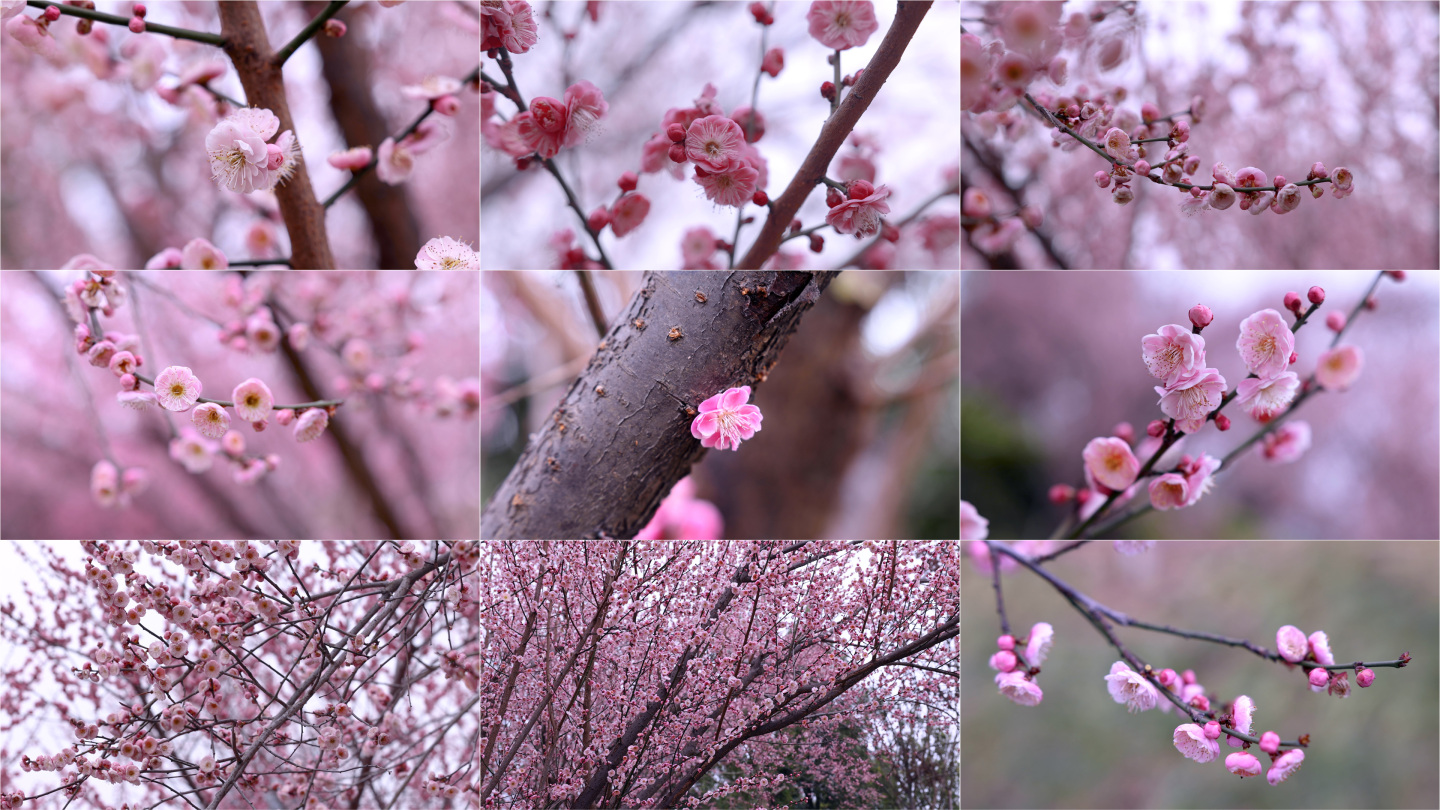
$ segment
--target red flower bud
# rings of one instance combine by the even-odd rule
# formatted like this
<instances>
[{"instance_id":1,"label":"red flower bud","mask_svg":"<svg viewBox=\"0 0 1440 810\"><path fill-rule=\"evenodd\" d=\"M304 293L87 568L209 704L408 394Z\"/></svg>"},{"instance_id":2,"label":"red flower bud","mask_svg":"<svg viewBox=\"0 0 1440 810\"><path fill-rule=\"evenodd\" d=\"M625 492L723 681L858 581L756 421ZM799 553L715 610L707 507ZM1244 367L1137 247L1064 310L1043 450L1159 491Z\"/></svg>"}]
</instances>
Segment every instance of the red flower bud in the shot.
<instances>
[{"instance_id":1,"label":"red flower bud","mask_svg":"<svg viewBox=\"0 0 1440 810\"><path fill-rule=\"evenodd\" d=\"M619 188L624 192L634 191L638 183L638 176L633 172L627 171L622 174L617 183Z\"/></svg>"},{"instance_id":2,"label":"red flower bud","mask_svg":"<svg viewBox=\"0 0 1440 810\"><path fill-rule=\"evenodd\" d=\"M1215 417L1215 422L1217 429L1223 432L1228 430L1231 425L1231 420L1225 414L1220 414Z\"/></svg>"},{"instance_id":3,"label":"red flower bud","mask_svg":"<svg viewBox=\"0 0 1440 810\"><path fill-rule=\"evenodd\" d=\"M1325 292L1320 286L1312 286L1308 291L1307 296L1309 301L1313 304L1318 305L1322 304L1325 299Z\"/></svg>"},{"instance_id":4,"label":"red flower bud","mask_svg":"<svg viewBox=\"0 0 1440 810\"><path fill-rule=\"evenodd\" d=\"M827 207L833 208L845 202L846 197L836 189L832 187L827 189L826 200Z\"/></svg>"},{"instance_id":5,"label":"red flower bud","mask_svg":"<svg viewBox=\"0 0 1440 810\"><path fill-rule=\"evenodd\" d=\"M836 88L833 82L829 81L826 81L821 84L820 93L825 100L834 100L836 96Z\"/></svg>"},{"instance_id":6,"label":"red flower bud","mask_svg":"<svg viewBox=\"0 0 1440 810\"><path fill-rule=\"evenodd\" d=\"M755 205L764 206L769 203L768 195L762 190L757 190L753 196L752 201Z\"/></svg>"},{"instance_id":7,"label":"red flower bud","mask_svg":"<svg viewBox=\"0 0 1440 810\"><path fill-rule=\"evenodd\" d=\"M685 163L687 160L685 147L682 144L676 143L671 145L668 152L670 160L676 163Z\"/></svg>"},{"instance_id":8,"label":"red flower bud","mask_svg":"<svg viewBox=\"0 0 1440 810\"><path fill-rule=\"evenodd\" d=\"M1286 293L1283 300L1285 308L1298 314L1302 306L1300 297L1297 292L1291 291Z\"/></svg>"},{"instance_id":9,"label":"red flower bud","mask_svg":"<svg viewBox=\"0 0 1440 810\"><path fill-rule=\"evenodd\" d=\"M668 138L673 142L683 142L686 138L686 128L682 125L678 123L668 125L666 133Z\"/></svg>"},{"instance_id":10,"label":"red flower bud","mask_svg":"<svg viewBox=\"0 0 1440 810\"><path fill-rule=\"evenodd\" d=\"M810 251L817 253L821 253L823 249L824 240L822 236L817 233L810 233Z\"/></svg>"},{"instance_id":11,"label":"red flower bud","mask_svg":"<svg viewBox=\"0 0 1440 810\"><path fill-rule=\"evenodd\" d=\"M1074 487L1066 484L1055 484L1050 488L1048 497L1051 502L1058 505L1066 504L1074 499L1076 493Z\"/></svg>"}]
</instances>

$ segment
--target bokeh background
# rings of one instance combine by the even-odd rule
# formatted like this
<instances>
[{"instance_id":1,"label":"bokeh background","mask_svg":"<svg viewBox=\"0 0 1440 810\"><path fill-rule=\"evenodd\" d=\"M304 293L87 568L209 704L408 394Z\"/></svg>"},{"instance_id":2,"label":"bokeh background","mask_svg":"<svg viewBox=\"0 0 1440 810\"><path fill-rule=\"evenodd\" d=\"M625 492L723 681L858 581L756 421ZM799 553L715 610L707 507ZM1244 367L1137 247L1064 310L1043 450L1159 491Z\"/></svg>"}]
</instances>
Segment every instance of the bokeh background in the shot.
<instances>
[{"instance_id":1,"label":"bokeh background","mask_svg":"<svg viewBox=\"0 0 1440 810\"><path fill-rule=\"evenodd\" d=\"M1070 153L1053 148L1049 130L1018 107L1004 113L962 114L962 186L983 188L1002 213L1033 204L1044 212L1044 224L1035 232L1022 234L1011 250L988 257L962 239L962 267L1182 268L1432 268L1440 264L1440 100L1436 68L1440 6L1433 2L1163 2L1065 4L1061 17L1110 10L1084 41L1067 44L1068 76L1064 86L1037 79L1029 90L1059 96L1085 85L1093 92L1123 86L1128 96L1117 106L1138 113L1143 103L1152 102L1165 114L1188 109L1195 94L1205 98L1206 111L1190 137L1191 153L1202 158L1197 183L1206 184L1216 161L1235 171L1248 166L1302 181L1314 162L1353 170L1354 194L1342 200L1305 194L1299 208L1290 214L1253 216L1234 207L1187 217L1180 212L1183 193L1146 182L1132 183L1137 199L1121 207L1092 178L1109 164L1082 146ZM999 37L981 18L998 19L1007 3L967 2L961 4L965 30L988 42ZM1118 41L1127 55L1114 70L1096 66L1097 43Z\"/></svg>"},{"instance_id":2,"label":"bokeh background","mask_svg":"<svg viewBox=\"0 0 1440 810\"><path fill-rule=\"evenodd\" d=\"M272 193L237 194L220 188L212 178L203 141L218 119L203 104L168 104L153 90L133 86L134 65L120 51L137 36L121 26L97 25L88 37L76 34L76 17L65 16L50 27L67 56L64 66L54 66L6 34L0 36L0 122L1 267L54 270L76 254L91 253L117 268L139 268L165 247L182 247L196 237L208 239L234 260L290 256L289 242ZM349 27L341 39L322 36L298 49L285 65L286 94L314 192L323 200L349 181L351 172L331 167L325 158L354 144L378 148L385 136L398 134L425 110L425 101L405 97L401 89L436 74L462 78L478 66L479 2L409 2L387 9L374 2L351 3L336 16ZM387 186L370 175L327 210L326 223L337 268L411 269L420 246L433 237L448 236L475 245L478 239L479 95L468 88L457 94L462 110L452 118L432 114L451 137L416 159L414 173L400 186ZM232 98L245 100L239 78L223 50L148 32L165 52L160 86L176 86L179 74L206 60L222 60L228 70L210 86ZM326 6L325 2L261 2L271 46L278 49ZM148 2L148 21L208 32L221 31L214 2ZM251 227L272 223L281 241L273 250L257 253L245 240ZM99 0L96 10L129 17L131 1ZM371 137L346 143L346 132L364 132Z\"/></svg>"},{"instance_id":3,"label":"bokeh background","mask_svg":"<svg viewBox=\"0 0 1440 810\"><path fill-rule=\"evenodd\" d=\"M1278 786L1228 773L1220 760L1201 765L1180 755L1170 739L1181 715L1153 710L1132 715L1109 697L1104 679L1119 653L1047 583L1025 569L1007 572L1002 584L1012 631L1019 637L1041 620L1055 626L1055 643L1037 679L1045 695L1038 707L1020 707L997 693L987 662L1000 632L991 582L967 561L962 574L962 806L1008 808L1344 808L1435 807L1440 796L1436 767L1440 680L1437 674L1437 608L1440 548L1428 542L1279 542L1161 543L1141 556L1121 556L1106 542L1091 544L1045 565L1057 577L1111 608L1147 621L1245 639L1273 650L1275 633L1284 624L1327 633L1337 661L1392 660L1408 650L1414 659L1405 669L1377 668L1374 686L1353 689L1347 700L1311 692L1300 674L1236 648L1137 629L1117 629L1121 642L1152 666L1193 669L1213 701L1230 702L1243 693L1256 700L1255 728L1276 730L1287 741L1308 732L1312 739L1302 769Z\"/></svg>"},{"instance_id":4,"label":"bokeh background","mask_svg":"<svg viewBox=\"0 0 1440 810\"><path fill-rule=\"evenodd\" d=\"M1208 364L1219 369L1231 388L1247 374L1235 348L1239 322L1260 309L1283 311L1284 292L1324 287L1327 301L1296 335L1297 373L1307 377L1334 336L1322 321L1330 310L1349 312L1373 281L1374 272L962 272L962 496L990 521L991 538L1047 538L1067 513L1045 498L1051 484L1084 485L1082 449L1091 438L1110 435L1117 422L1128 421L1142 439L1147 423L1162 416L1151 378L1141 359L1141 339L1165 324L1188 324L1187 309L1199 302L1211 307L1216 321L1205 330ZM1313 428L1313 446L1294 464L1272 464L1246 451L1219 475L1214 489L1192 508L1148 514L1118 529L1120 536L1155 538L1435 538L1440 535L1440 411L1435 370L1440 364L1440 273L1410 273L1402 284L1384 278L1376 290L1377 310L1362 312L1343 338L1363 350L1364 370L1348 393L1313 395L1295 415ZM1234 426L1224 434L1209 426L1184 442L1181 453L1223 456L1259 429L1259 425L1234 404L1225 409ZM1131 505L1147 503L1142 489Z\"/></svg>"},{"instance_id":5,"label":"bokeh background","mask_svg":"<svg viewBox=\"0 0 1440 810\"><path fill-rule=\"evenodd\" d=\"M755 386L752 402L765 414L764 427L737 452L707 452L691 473L697 498L714 503L725 523L720 536L670 539L879 538L954 538L959 537L957 332L959 273L846 271L836 278L804 316L765 383ZM599 341L575 272L548 271L528 273L492 272L482 273L481 401L482 503L487 503L519 457L536 425L545 420L592 356ZM592 272L606 324L620 313L643 282L642 272Z\"/></svg>"},{"instance_id":6,"label":"bokeh background","mask_svg":"<svg viewBox=\"0 0 1440 810\"><path fill-rule=\"evenodd\" d=\"M643 144L656 132L667 109L691 107L708 82L717 86L716 103L727 113L749 104L761 54L761 29L742 2L600 2L598 21L590 22L584 2L535 3L540 28L538 45L514 57L516 82L526 97L545 96L560 99L569 85L584 78L601 89L610 107L599 128L581 145L563 150L555 159L585 211L616 201L618 179L625 170L639 172ZM854 129L878 145L876 182L894 190L888 201L894 218L904 218L945 187L945 173L957 165L959 118L959 54L955 37L961 4L943 0L931 6L895 71ZM756 145L768 163L768 194L776 200L800 166L830 111L818 88L833 76L826 49L808 33L807 3L777 2L767 46L783 48L785 61L778 77L761 76L757 106L765 121L765 133ZM488 269L560 267L549 241L560 229L571 229L594 256L594 250L553 176L539 167L517 173L513 158L487 145L482 150L482 266ZM601 238L608 256L619 267L681 268L681 237L687 229L704 225L722 239L733 239L737 210L710 202L688 168L682 181L665 172L640 175L638 190L652 202L646 221L620 240L607 231ZM812 254L801 239L781 247L810 268L834 268L865 244L826 228L824 253ZM957 268L958 233L933 255L906 231L890 267ZM843 51L841 71L852 75L874 56L896 13L893 0L874 2L879 28L863 46ZM824 193L813 192L796 215L809 227L825 219ZM958 229L959 198L952 194L925 208L925 216L945 217ZM748 248L759 228L753 223L741 233L739 253ZM516 111L513 104L501 98L496 110L507 119ZM502 79L495 60L484 59L485 73ZM833 178L841 156L854 150L847 142L832 165ZM561 31L576 33L568 43ZM747 216L761 210L747 205Z\"/></svg>"},{"instance_id":7,"label":"bokeh background","mask_svg":"<svg viewBox=\"0 0 1440 810\"><path fill-rule=\"evenodd\" d=\"M141 413L117 403L118 379L75 353L74 325L53 292L82 273L0 273L0 535L7 539L205 538L367 539L392 536L374 504L386 504L403 536L422 538L475 538L479 532L477 392L478 319L476 274L435 272L251 272L242 284L238 273L161 271L119 274L130 298L101 327L142 336L147 377L171 365L186 365L201 379L205 397L228 400L235 386L253 376L267 383L279 405L309 401L283 352L239 351L218 340L222 327L242 316L229 291L238 288L269 301L280 328L307 322L313 335L300 357L322 395L345 399L322 436L304 445L272 418L267 430L257 433L227 410L250 455L279 454L279 468L247 487L233 481L235 467L219 453L209 470L193 475L168 455L172 435L193 426L189 415L150 407ZM104 508L90 496L91 469L108 455L120 468L142 467L150 476L150 486L125 508ZM374 358L363 374L342 359L342 351L355 337L369 343ZM342 452L336 428L344 432L353 451L349 462ZM376 485L373 497L359 481L359 469ZM467 408L461 390L468 386L473 394ZM380 389L366 387L371 373Z\"/></svg>"}]
</instances>

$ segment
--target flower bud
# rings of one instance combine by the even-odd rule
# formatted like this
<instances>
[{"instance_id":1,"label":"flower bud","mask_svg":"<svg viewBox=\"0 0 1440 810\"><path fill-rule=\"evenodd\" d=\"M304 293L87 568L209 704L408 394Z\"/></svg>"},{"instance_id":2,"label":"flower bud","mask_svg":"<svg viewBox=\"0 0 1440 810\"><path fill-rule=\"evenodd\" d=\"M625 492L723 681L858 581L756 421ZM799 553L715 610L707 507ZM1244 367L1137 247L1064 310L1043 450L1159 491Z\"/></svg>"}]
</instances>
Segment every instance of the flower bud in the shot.
<instances>
[{"instance_id":1,"label":"flower bud","mask_svg":"<svg viewBox=\"0 0 1440 810\"><path fill-rule=\"evenodd\" d=\"M666 134L669 139L673 142L683 142L686 138L687 133L685 127L678 123L672 123L667 127Z\"/></svg>"},{"instance_id":2,"label":"flower bud","mask_svg":"<svg viewBox=\"0 0 1440 810\"><path fill-rule=\"evenodd\" d=\"M687 159L685 147L681 144L677 143L673 143L668 150L668 155L671 161L677 163L685 163Z\"/></svg>"},{"instance_id":3,"label":"flower bud","mask_svg":"<svg viewBox=\"0 0 1440 810\"><path fill-rule=\"evenodd\" d=\"M1201 329L1210 325L1213 321L1213 312L1206 306L1201 304L1197 304L1189 310L1188 315L1191 322L1194 327Z\"/></svg>"},{"instance_id":4,"label":"flower bud","mask_svg":"<svg viewBox=\"0 0 1440 810\"><path fill-rule=\"evenodd\" d=\"M847 199L840 191L832 187L827 189L826 198L826 203L828 207L833 208L840 205Z\"/></svg>"},{"instance_id":5,"label":"flower bud","mask_svg":"<svg viewBox=\"0 0 1440 810\"><path fill-rule=\"evenodd\" d=\"M1207 738L1214 740L1220 736L1221 730L1220 724L1216 721L1213 720L1206 723L1204 727L1204 733Z\"/></svg>"},{"instance_id":6,"label":"flower bud","mask_svg":"<svg viewBox=\"0 0 1440 810\"><path fill-rule=\"evenodd\" d=\"M326 35L335 38L343 37L347 31L347 25L342 21L334 19L330 19L325 22L323 30Z\"/></svg>"},{"instance_id":7,"label":"flower bud","mask_svg":"<svg viewBox=\"0 0 1440 810\"><path fill-rule=\"evenodd\" d=\"M1326 318L1326 325L1335 332L1339 332L1345 328L1346 324L1346 316L1341 311L1331 311Z\"/></svg>"},{"instance_id":8,"label":"flower bud","mask_svg":"<svg viewBox=\"0 0 1440 810\"><path fill-rule=\"evenodd\" d=\"M752 197L752 201L755 205L760 206L768 205L769 201L768 195L762 190L757 190Z\"/></svg>"},{"instance_id":9,"label":"flower bud","mask_svg":"<svg viewBox=\"0 0 1440 810\"><path fill-rule=\"evenodd\" d=\"M1308 678L1310 685L1314 688L1320 688L1324 687L1328 684L1330 677L1330 673L1325 669L1321 667L1317 667L1310 670Z\"/></svg>"},{"instance_id":10,"label":"flower bud","mask_svg":"<svg viewBox=\"0 0 1440 810\"><path fill-rule=\"evenodd\" d=\"M1320 286L1312 286L1308 291L1307 295L1308 299L1312 304L1319 305L1323 303L1325 299L1325 292Z\"/></svg>"},{"instance_id":11,"label":"flower bud","mask_svg":"<svg viewBox=\"0 0 1440 810\"><path fill-rule=\"evenodd\" d=\"M1292 351L1288 360L1288 363L1292 365L1298 361L1298 353L1293 351Z\"/></svg>"},{"instance_id":12,"label":"flower bud","mask_svg":"<svg viewBox=\"0 0 1440 810\"><path fill-rule=\"evenodd\" d=\"M144 18L147 13L147 7L142 3L135 3L133 7L133 16Z\"/></svg>"},{"instance_id":13,"label":"flower bud","mask_svg":"<svg viewBox=\"0 0 1440 810\"><path fill-rule=\"evenodd\" d=\"M1111 180L1110 175L1103 171L1097 171L1094 175L1094 180L1097 186L1103 189L1109 187Z\"/></svg>"},{"instance_id":14,"label":"flower bud","mask_svg":"<svg viewBox=\"0 0 1440 810\"><path fill-rule=\"evenodd\" d=\"M128 27L131 32L138 34L143 33L146 29L146 25L144 19L139 17L132 17L128 23Z\"/></svg>"},{"instance_id":15,"label":"flower bud","mask_svg":"<svg viewBox=\"0 0 1440 810\"><path fill-rule=\"evenodd\" d=\"M51 22L58 20L61 15L61 12L58 6L47 6L42 15L45 19Z\"/></svg>"},{"instance_id":16,"label":"flower bud","mask_svg":"<svg viewBox=\"0 0 1440 810\"><path fill-rule=\"evenodd\" d=\"M823 99L834 101L836 95L836 88L833 82L827 80L821 84L820 93Z\"/></svg>"},{"instance_id":17,"label":"flower bud","mask_svg":"<svg viewBox=\"0 0 1440 810\"><path fill-rule=\"evenodd\" d=\"M1113 428L1112 433L1113 436L1120 439L1128 444L1133 442L1135 434L1133 426L1127 422L1120 422Z\"/></svg>"},{"instance_id":18,"label":"flower bud","mask_svg":"<svg viewBox=\"0 0 1440 810\"><path fill-rule=\"evenodd\" d=\"M1279 749L1280 739L1279 735L1273 731L1266 731L1261 735L1259 746L1265 752L1273 755L1277 753Z\"/></svg>"},{"instance_id":19,"label":"flower bud","mask_svg":"<svg viewBox=\"0 0 1440 810\"><path fill-rule=\"evenodd\" d=\"M848 185L847 192L847 197L852 200L863 199L874 194L875 190L873 184L861 179L853 181Z\"/></svg>"},{"instance_id":20,"label":"flower bud","mask_svg":"<svg viewBox=\"0 0 1440 810\"><path fill-rule=\"evenodd\" d=\"M824 239L819 233L810 233L810 251L817 253L821 253L823 250Z\"/></svg>"},{"instance_id":21,"label":"flower bud","mask_svg":"<svg viewBox=\"0 0 1440 810\"><path fill-rule=\"evenodd\" d=\"M622 192L630 192L636 189L638 182L638 177L633 171L626 171L620 177L616 183Z\"/></svg>"},{"instance_id":22,"label":"flower bud","mask_svg":"<svg viewBox=\"0 0 1440 810\"><path fill-rule=\"evenodd\" d=\"M1357 673L1356 680L1359 687L1364 688L1368 688L1374 681L1375 675L1372 669L1362 667Z\"/></svg>"},{"instance_id":23,"label":"flower bud","mask_svg":"<svg viewBox=\"0 0 1440 810\"><path fill-rule=\"evenodd\" d=\"M598 207L590 213L587 219L587 223L592 231L599 232L609 223L611 218L608 209L603 205Z\"/></svg>"},{"instance_id":24,"label":"flower bud","mask_svg":"<svg viewBox=\"0 0 1440 810\"><path fill-rule=\"evenodd\" d=\"M1135 162L1134 167L1136 173L1143 176L1148 174L1151 168L1150 164L1146 161L1142 159Z\"/></svg>"},{"instance_id":25,"label":"flower bud","mask_svg":"<svg viewBox=\"0 0 1440 810\"><path fill-rule=\"evenodd\" d=\"M1400 270L1394 271L1381 271L1385 274L1389 276L1397 282L1403 282L1406 277L1406 271Z\"/></svg>"},{"instance_id":26,"label":"flower bud","mask_svg":"<svg viewBox=\"0 0 1440 810\"><path fill-rule=\"evenodd\" d=\"M1013 652L1005 650L1001 650L990 657L989 663L990 667L1000 672L1009 672L1014 670L1018 664L1017 658Z\"/></svg>"},{"instance_id":27,"label":"flower bud","mask_svg":"<svg viewBox=\"0 0 1440 810\"><path fill-rule=\"evenodd\" d=\"M1016 645L1016 640L1013 635L1007 634L1000 636L997 640L997 647L1001 650L1013 650Z\"/></svg>"},{"instance_id":28,"label":"flower bud","mask_svg":"<svg viewBox=\"0 0 1440 810\"><path fill-rule=\"evenodd\" d=\"M1058 505L1062 505L1068 503L1075 498L1075 490L1072 486L1065 484L1055 484L1050 489L1048 495L1050 502Z\"/></svg>"},{"instance_id":29,"label":"flower bud","mask_svg":"<svg viewBox=\"0 0 1440 810\"><path fill-rule=\"evenodd\" d=\"M1228 430L1231 426L1231 421L1228 416L1219 413L1215 418L1215 423L1218 430L1223 432Z\"/></svg>"},{"instance_id":30,"label":"flower bud","mask_svg":"<svg viewBox=\"0 0 1440 810\"><path fill-rule=\"evenodd\" d=\"M1166 423L1161 420L1154 420L1147 425L1147 435L1154 438L1158 438L1164 435L1166 431Z\"/></svg>"},{"instance_id":31,"label":"flower bud","mask_svg":"<svg viewBox=\"0 0 1440 810\"><path fill-rule=\"evenodd\" d=\"M1291 291L1286 293L1283 300L1285 308L1297 314L1301 311L1301 300L1297 292Z\"/></svg>"},{"instance_id":32,"label":"flower bud","mask_svg":"<svg viewBox=\"0 0 1440 810\"><path fill-rule=\"evenodd\" d=\"M450 117L457 115L460 109L460 103L458 98L452 94L448 94L432 100L432 107L438 114ZM329 22L337 22L334 19Z\"/></svg>"},{"instance_id":33,"label":"flower bud","mask_svg":"<svg viewBox=\"0 0 1440 810\"><path fill-rule=\"evenodd\" d=\"M1171 668L1166 668L1160 672L1157 678L1162 686L1169 686L1177 682L1179 678L1178 674Z\"/></svg>"},{"instance_id":34,"label":"flower bud","mask_svg":"<svg viewBox=\"0 0 1440 810\"><path fill-rule=\"evenodd\" d=\"M1193 670L1187 669L1182 674L1183 683L1187 685L1192 685L1196 683L1197 679Z\"/></svg>"}]
</instances>

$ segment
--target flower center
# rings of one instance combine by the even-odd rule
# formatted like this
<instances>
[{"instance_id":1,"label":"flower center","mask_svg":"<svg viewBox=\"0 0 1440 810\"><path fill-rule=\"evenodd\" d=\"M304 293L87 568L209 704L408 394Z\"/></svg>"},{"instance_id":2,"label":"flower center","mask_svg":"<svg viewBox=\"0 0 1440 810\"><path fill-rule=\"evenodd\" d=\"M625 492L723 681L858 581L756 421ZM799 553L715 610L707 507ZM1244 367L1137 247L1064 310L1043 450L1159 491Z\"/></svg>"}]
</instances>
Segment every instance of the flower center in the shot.
<instances>
[{"instance_id":1,"label":"flower center","mask_svg":"<svg viewBox=\"0 0 1440 810\"><path fill-rule=\"evenodd\" d=\"M848 12L842 12L836 14L835 21L836 26L840 28L847 28L851 26L851 18Z\"/></svg>"},{"instance_id":2,"label":"flower center","mask_svg":"<svg viewBox=\"0 0 1440 810\"><path fill-rule=\"evenodd\" d=\"M178 383L173 385L170 390L172 396L183 397L185 394L185 387L181 384Z\"/></svg>"},{"instance_id":3,"label":"flower center","mask_svg":"<svg viewBox=\"0 0 1440 810\"><path fill-rule=\"evenodd\" d=\"M254 394L250 394L245 401L247 407L257 407L260 405L258 395Z\"/></svg>"}]
</instances>

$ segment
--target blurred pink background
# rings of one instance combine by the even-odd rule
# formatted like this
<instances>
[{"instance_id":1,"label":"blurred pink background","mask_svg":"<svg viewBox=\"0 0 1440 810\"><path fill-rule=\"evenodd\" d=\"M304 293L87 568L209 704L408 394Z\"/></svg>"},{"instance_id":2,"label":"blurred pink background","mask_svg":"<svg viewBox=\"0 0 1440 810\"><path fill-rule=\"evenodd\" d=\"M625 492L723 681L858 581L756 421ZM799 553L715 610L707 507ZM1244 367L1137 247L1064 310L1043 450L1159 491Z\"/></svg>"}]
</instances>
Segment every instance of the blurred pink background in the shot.
<instances>
[{"instance_id":1,"label":"blurred pink background","mask_svg":"<svg viewBox=\"0 0 1440 810\"><path fill-rule=\"evenodd\" d=\"M1231 389L1246 374L1235 347L1239 321L1263 308L1284 312L1283 294L1319 285L1327 291L1326 303L1296 335L1297 373L1306 378L1334 335L1322 321L1330 310L1350 311L1375 276L1365 272L978 272L962 273L962 496L990 521L991 538L1045 538L1060 523L1063 509L1045 500L1051 484L1084 485L1081 451L1091 438L1110 435L1117 422L1128 421L1141 439L1150 420L1162 418L1153 380L1141 359L1141 339L1166 324L1188 324L1187 310L1198 302L1211 307L1216 321L1205 330L1208 365L1220 369ZM1436 370L1440 365L1440 272L1410 273L1402 284L1384 278L1376 291L1378 309L1361 313L1341 341L1362 348L1363 372L1349 392L1313 395L1295 415L1313 429L1312 447L1293 464L1271 464L1246 450L1218 475L1215 487L1191 508L1149 514L1121 528L1122 536L1177 538L1435 538L1440 535L1440 436ZM1186 441L1181 453L1222 457L1260 428L1244 411L1231 404L1226 410L1234 425L1223 434L1210 425ZM1149 502L1142 488L1130 506Z\"/></svg>"},{"instance_id":2,"label":"blurred pink background","mask_svg":"<svg viewBox=\"0 0 1440 810\"><path fill-rule=\"evenodd\" d=\"M478 422L473 408L436 409L447 376L455 386L468 379L478 392L478 276L464 273L251 273L245 283L282 303L274 317L283 329L293 320L328 324L300 354L323 395L346 399L320 438L301 445L275 419L259 434L231 413L231 428L243 432L247 455L279 454L280 466L251 486L235 484L232 464L218 453L210 470L193 475L167 454L172 431L192 428L190 415L151 407L140 413L117 403L118 379L107 369L92 367L74 350L73 324L42 281L57 289L81 274L5 273L0 278L0 534L7 538L270 538L325 539L388 537L370 498L349 473L336 444L335 426L345 431L404 533L415 538L473 538L478 536ZM188 366L203 381L203 397L228 400L235 385L253 376L267 383L279 405L308 401L282 353L238 352L217 340L220 325L240 315L225 299L226 280L236 274L171 272L120 273L131 297L102 327L128 333L139 331L152 352L140 371L151 377L170 365ZM127 508L103 508L89 492L91 468L106 456L106 445L118 466L145 468L152 482ZM340 360L339 349L357 336L370 344L387 393L355 393L356 381ZM403 398L392 393L406 371L420 385L416 396ZM422 348L406 351L412 339Z\"/></svg>"}]
</instances>

